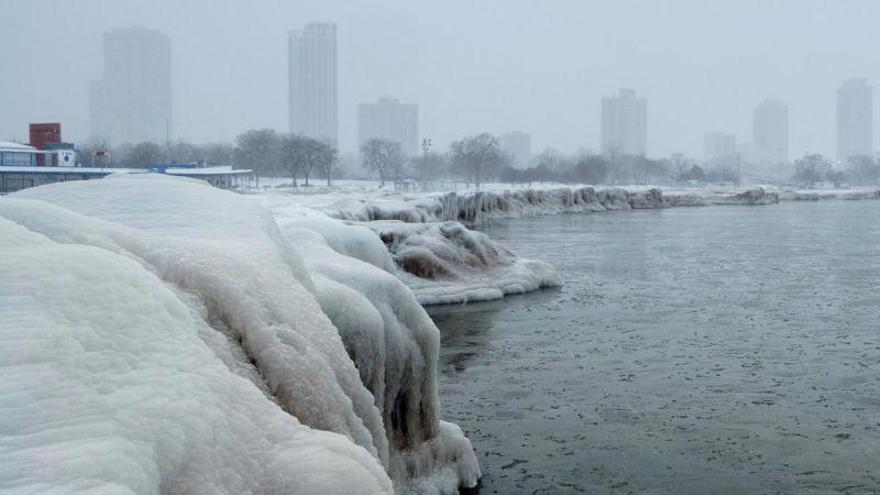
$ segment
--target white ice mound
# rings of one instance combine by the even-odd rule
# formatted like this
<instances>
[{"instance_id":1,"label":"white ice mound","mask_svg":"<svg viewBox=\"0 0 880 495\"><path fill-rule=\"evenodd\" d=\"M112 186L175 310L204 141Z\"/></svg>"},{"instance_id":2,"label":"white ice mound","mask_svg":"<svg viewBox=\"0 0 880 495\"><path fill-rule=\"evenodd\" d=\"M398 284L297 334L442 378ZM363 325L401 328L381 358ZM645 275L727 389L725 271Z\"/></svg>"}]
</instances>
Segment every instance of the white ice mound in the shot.
<instances>
[{"instance_id":1,"label":"white ice mound","mask_svg":"<svg viewBox=\"0 0 880 495\"><path fill-rule=\"evenodd\" d=\"M386 290L388 282L369 283L372 276L385 275L380 255L359 249L363 241L336 228L335 236L301 228L302 239L281 233L273 218L254 201L189 180L144 176L60 184L25 190L0 201L0 216L61 244L95 246L105 256L123 259L144 277L150 277L189 316L194 339L213 351L214 366L252 392L240 397L219 378L194 399L198 384L181 391L169 388L167 398L160 400L152 414L167 422L168 440L180 455L157 456L162 463L141 491L163 491L176 480L198 475L205 491L310 492L387 492L390 484L381 467L393 477L396 490L417 486L428 492L453 492L459 484L472 485L480 474L471 447L459 430L442 427L436 393L437 330L409 293L388 293L381 305L363 289ZM132 297L121 313L105 316L105 304L92 307L92 319L112 322L105 328L89 321L84 324L84 348L106 340L106 345L96 347L121 365L135 365L115 356L114 331L134 332L151 342L154 323L138 310L139 298ZM213 437L227 433L215 421L232 422L222 412L206 416L200 408L201 400L236 403L241 410L257 409L256 419L247 417L235 442L256 441L262 435L277 442L263 457L248 458L230 439L229 446ZM278 428L264 426L274 415L291 423L295 439L316 438L312 443L353 461L336 461L328 455L314 456ZM222 460L227 456L240 460L248 469L216 461L194 474L189 471L203 448ZM307 254L305 262L297 249L315 253L321 244L336 257L329 270L319 271ZM168 382L188 382L205 366L172 365L166 370ZM109 403L89 419L99 424L113 420L115 409L138 408L136 403ZM169 346L167 362L176 363L191 350L183 344ZM188 409L190 422L182 422L161 407ZM340 252L356 251L363 263L331 249L323 235L331 238ZM348 269L371 269L350 275L362 285L340 283L330 275L345 281ZM100 470L102 458L85 451L82 460ZM152 393L148 383L125 393L135 398ZM297 482L273 486L276 474L270 469L289 470L277 478ZM32 314L46 310L50 305L37 299ZM415 467L407 460L419 453L423 462ZM62 422L71 420L63 408L56 413ZM110 279L124 286L128 280L109 274ZM0 481L16 478L15 472L0 475ZM228 476L241 481L227 490ZM382 312L393 313L398 321L385 320ZM68 475L71 480L79 479L74 465ZM317 432L299 424L340 434ZM91 269L103 269L102 263L90 263ZM347 296L328 301L327 294ZM254 476L265 471L269 481ZM38 369L32 378L43 380ZM149 440L155 434L140 431ZM129 387L123 377L118 386Z\"/></svg>"},{"instance_id":2,"label":"white ice mound","mask_svg":"<svg viewBox=\"0 0 880 495\"><path fill-rule=\"evenodd\" d=\"M49 492L228 494L252 492L277 493L389 493L392 485L376 458L341 435L308 428L280 408L249 381L231 372L202 338L200 324L172 289L134 260L108 250L80 244L56 242L0 216L0 338L0 418L0 492L18 493ZM0 200L4 215L14 208L27 215L30 205L23 201ZM72 220L60 214L56 222Z\"/></svg>"},{"instance_id":3,"label":"white ice mound","mask_svg":"<svg viewBox=\"0 0 880 495\"><path fill-rule=\"evenodd\" d=\"M560 279L555 269L547 263L519 258L509 250L480 232L470 230L457 222L412 224L392 221L366 223L369 228L375 231L387 247L399 269L398 276L412 289L421 304L438 304L459 303L497 299L510 294L517 294L560 285Z\"/></svg>"},{"instance_id":4,"label":"white ice mound","mask_svg":"<svg viewBox=\"0 0 880 495\"><path fill-rule=\"evenodd\" d=\"M325 243L341 254L361 260L398 277L413 291L419 303L423 305L471 302L497 299L509 294L517 294L560 285L560 279L555 269L548 263L520 258L510 251L484 234L467 228L458 222L432 223L407 223L399 221L339 222L317 211L276 200L271 209L282 229L305 229L320 233ZM298 233L297 238L303 238L303 234Z\"/></svg>"}]
</instances>

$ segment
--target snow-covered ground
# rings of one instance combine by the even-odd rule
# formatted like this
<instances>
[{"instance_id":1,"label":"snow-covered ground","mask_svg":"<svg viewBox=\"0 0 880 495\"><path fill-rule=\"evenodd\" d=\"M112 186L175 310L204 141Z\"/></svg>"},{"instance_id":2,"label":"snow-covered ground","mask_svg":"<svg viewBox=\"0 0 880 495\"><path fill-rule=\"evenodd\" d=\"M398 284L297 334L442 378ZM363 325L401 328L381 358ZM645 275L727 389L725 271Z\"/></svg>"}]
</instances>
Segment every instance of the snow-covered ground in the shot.
<instances>
[{"instance_id":1,"label":"snow-covered ground","mask_svg":"<svg viewBox=\"0 0 880 495\"><path fill-rule=\"evenodd\" d=\"M469 442L457 426L442 421L437 395L438 331L409 289L389 272L394 263L377 235L308 210L278 221L252 198L218 190L196 180L156 176L113 176L102 180L63 183L28 189L0 199L0 327L3 343L0 358L0 491L22 492L83 490L128 493L377 493L402 492L451 493L477 482L480 470Z\"/></svg>"}]
</instances>

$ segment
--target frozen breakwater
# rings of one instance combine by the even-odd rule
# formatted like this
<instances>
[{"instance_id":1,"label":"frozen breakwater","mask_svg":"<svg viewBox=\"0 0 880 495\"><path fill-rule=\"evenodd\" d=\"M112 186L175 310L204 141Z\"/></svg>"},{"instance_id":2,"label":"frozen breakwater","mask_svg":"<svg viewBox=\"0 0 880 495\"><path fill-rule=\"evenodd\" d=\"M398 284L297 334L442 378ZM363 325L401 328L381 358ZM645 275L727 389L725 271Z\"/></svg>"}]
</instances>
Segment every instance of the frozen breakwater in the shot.
<instances>
[{"instance_id":1,"label":"frozen breakwater","mask_svg":"<svg viewBox=\"0 0 880 495\"><path fill-rule=\"evenodd\" d=\"M408 223L419 223L455 221L471 226L487 220L566 213L592 213L606 211L721 205L759 205L779 203L780 193L759 187L738 191L725 191L721 192L685 189L665 193L659 188L597 188L586 186L577 188L563 187L551 189L527 189L517 190L479 191L460 194L453 192L434 195L405 196L398 200L386 200L382 198L374 198L361 201L339 201L320 208L330 215L344 220L366 222L381 220L396 220Z\"/></svg>"},{"instance_id":2,"label":"frozen breakwater","mask_svg":"<svg viewBox=\"0 0 880 495\"><path fill-rule=\"evenodd\" d=\"M459 486L473 486L481 475L471 444L456 425L442 421L437 391L439 332L409 289L388 271L391 257L375 234L304 209L300 215L277 219L250 198L218 190L200 182L166 177L134 176L56 184L25 190L0 199L0 332L5 343L0 355L0 491L115 491L137 493L390 493L395 492L455 493Z\"/></svg>"}]
</instances>

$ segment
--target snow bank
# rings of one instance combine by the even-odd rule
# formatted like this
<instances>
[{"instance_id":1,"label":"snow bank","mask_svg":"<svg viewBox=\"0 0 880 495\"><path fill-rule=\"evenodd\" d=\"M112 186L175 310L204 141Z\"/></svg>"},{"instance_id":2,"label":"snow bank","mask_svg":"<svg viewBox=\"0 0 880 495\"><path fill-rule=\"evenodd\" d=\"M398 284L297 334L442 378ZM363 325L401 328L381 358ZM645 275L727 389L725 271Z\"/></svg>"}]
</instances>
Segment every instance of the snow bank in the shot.
<instances>
[{"instance_id":1,"label":"snow bank","mask_svg":"<svg viewBox=\"0 0 880 495\"><path fill-rule=\"evenodd\" d=\"M6 248L0 287L4 296L4 341L20 339L34 362L17 371L19 352L2 354L4 386L13 390L0 396L0 408L12 410L12 419L3 425L9 432L34 431L50 455L69 456L71 461L41 479L19 474L36 468L35 460L24 453L33 447L31 438L3 445L0 455L17 459L11 469L0 471L0 483L29 488L55 487L54 481L129 487L131 491L212 492L382 493L390 491L389 475L398 491L413 487L429 492L453 493L459 485L474 485L480 473L469 442L456 427L441 422L435 383L439 333L411 293L386 271L390 266L363 231L346 236L341 226L325 220L320 233L303 225L282 232L271 215L252 200L190 180L144 176L56 184L22 191L0 200L0 217L16 235L0 237L23 244L13 257ZM50 404L99 400L103 406L86 415L82 409L37 407L35 398L11 393L34 389L34 382L54 382L55 371L74 380L91 381L89 389L70 387L34 390ZM89 481L91 474L114 470L114 459L145 467L141 470L119 469L119 478ZM87 441L104 428L123 439L90 448ZM44 344L62 337L69 341L70 353ZM31 341L34 327L49 333L44 341ZM11 324L24 306L27 326ZM112 365L105 369L90 354L95 352ZM26 278L33 284L29 291L18 288ZM33 250L34 261L26 264L21 259ZM37 242L47 245L43 252L29 246ZM66 438L85 438L82 446ZM42 287L58 283L55 292Z\"/></svg>"}]
</instances>

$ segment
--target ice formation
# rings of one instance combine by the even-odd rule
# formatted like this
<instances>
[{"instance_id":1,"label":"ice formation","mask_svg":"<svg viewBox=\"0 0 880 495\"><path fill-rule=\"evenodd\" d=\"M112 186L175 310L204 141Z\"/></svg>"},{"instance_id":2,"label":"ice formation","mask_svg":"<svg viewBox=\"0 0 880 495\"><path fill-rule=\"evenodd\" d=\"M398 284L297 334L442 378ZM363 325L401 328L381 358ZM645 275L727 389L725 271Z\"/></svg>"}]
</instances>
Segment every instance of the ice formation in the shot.
<instances>
[{"instance_id":1,"label":"ice formation","mask_svg":"<svg viewBox=\"0 0 880 495\"><path fill-rule=\"evenodd\" d=\"M580 188L530 189L507 191L480 191L463 194L453 192L406 201L375 200L366 202L329 205L322 209L330 215L341 219L365 222L379 220L397 220L409 223L418 223L455 221L470 225L492 218L510 218L561 213L584 213L611 210L657 208L664 208L670 206L664 201L662 192L655 188L629 190L621 188L596 189L590 186Z\"/></svg>"},{"instance_id":2,"label":"ice formation","mask_svg":"<svg viewBox=\"0 0 880 495\"><path fill-rule=\"evenodd\" d=\"M547 263L520 258L503 246L493 241L483 233L470 230L458 222L415 224L392 221L376 221L367 224L382 240L400 269L398 275L413 291L421 304L442 304L499 299L505 295L522 293L560 285L560 279L555 269Z\"/></svg>"},{"instance_id":3,"label":"ice formation","mask_svg":"<svg viewBox=\"0 0 880 495\"><path fill-rule=\"evenodd\" d=\"M554 268L546 263L520 258L482 233L470 230L458 222L409 223L398 221L340 222L312 209L301 207L277 197L266 203L283 228L301 227L320 233L326 243L339 253L359 259L398 277L414 292L418 302L424 305L472 302L497 299L509 294L516 294L559 285L560 280Z\"/></svg>"},{"instance_id":4,"label":"ice formation","mask_svg":"<svg viewBox=\"0 0 880 495\"><path fill-rule=\"evenodd\" d=\"M0 487L24 491L87 489L132 492L204 493L279 492L312 493L388 493L393 489L453 494L459 485L474 485L480 474L471 446L458 427L441 421L435 383L439 333L409 290L387 271L393 266L376 235L314 214L299 223L278 221L252 200L182 178L128 176L32 188L0 200L0 240L4 253L0 266L0 329L7 344L0 354L0 409L4 418L0 438Z\"/></svg>"}]
</instances>

